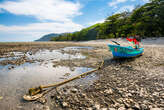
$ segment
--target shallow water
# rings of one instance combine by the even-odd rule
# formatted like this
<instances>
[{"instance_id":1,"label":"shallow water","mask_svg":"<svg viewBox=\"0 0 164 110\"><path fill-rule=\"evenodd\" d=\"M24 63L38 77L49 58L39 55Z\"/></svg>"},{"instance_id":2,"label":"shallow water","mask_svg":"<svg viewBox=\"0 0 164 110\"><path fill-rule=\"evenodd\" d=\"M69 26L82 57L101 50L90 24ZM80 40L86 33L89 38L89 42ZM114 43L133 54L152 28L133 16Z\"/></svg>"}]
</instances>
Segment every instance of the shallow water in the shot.
<instances>
[{"instance_id":1,"label":"shallow water","mask_svg":"<svg viewBox=\"0 0 164 110\"><path fill-rule=\"evenodd\" d=\"M28 105L24 106L24 102L22 100L22 96L26 93L28 89L32 87L36 87L40 85L44 85L51 84L58 82L63 81L74 76L76 76L84 72L91 70L93 68L79 67L75 67L71 68L63 66L61 66L53 67L53 65L52 61L54 61L64 59L84 59L85 57L86 56L82 56L80 53L73 55L67 54L63 54L58 50L51 50L53 51L45 50L41 50L43 51L39 51L33 55L26 53L27 56L32 59L40 59L44 61L42 62L29 63L25 63L19 66L15 66L15 68L9 70L8 68L12 65L0 66L0 97L4 97L0 100L0 110L11 110L9 109L15 110L20 109L20 106L26 110L27 109L32 109L31 105ZM85 77L87 78L80 79L79 82L84 83L90 82L92 79L96 78L96 74L92 74L92 75ZM19 52L19 56L20 56L24 54ZM76 83L79 81L74 81ZM16 52L15 55L17 54Z\"/></svg>"},{"instance_id":2,"label":"shallow water","mask_svg":"<svg viewBox=\"0 0 164 110\"><path fill-rule=\"evenodd\" d=\"M79 53L74 53L73 55L71 54L66 53L62 53L62 50L51 50L43 49L45 50L40 50L35 53L36 54L31 54L31 52L24 53L20 52L12 52L13 56L15 57L8 57L11 53L8 53L7 57L6 57L0 58L0 61L7 60L12 60L17 59L25 55L26 56L30 59L33 60L42 60L47 61L49 60L58 61L62 59L62 60L77 59L85 59L86 57Z\"/></svg>"},{"instance_id":3,"label":"shallow water","mask_svg":"<svg viewBox=\"0 0 164 110\"><path fill-rule=\"evenodd\" d=\"M81 49L88 49L89 50L94 48L92 47L88 47L90 46L84 47L80 46L82 47L78 46L75 46L77 47L66 47L62 49L66 51L72 50L77 51L79 51Z\"/></svg>"}]
</instances>

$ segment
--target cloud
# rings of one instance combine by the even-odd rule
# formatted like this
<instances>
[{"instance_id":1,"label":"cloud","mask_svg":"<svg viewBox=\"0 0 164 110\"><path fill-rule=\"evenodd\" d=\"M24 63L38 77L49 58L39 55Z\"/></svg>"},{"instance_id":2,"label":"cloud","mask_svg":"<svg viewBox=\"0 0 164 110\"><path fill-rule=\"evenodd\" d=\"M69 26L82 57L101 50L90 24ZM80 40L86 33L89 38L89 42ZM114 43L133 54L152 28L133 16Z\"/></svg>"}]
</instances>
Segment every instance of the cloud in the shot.
<instances>
[{"instance_id":1,"label":"cloud","mask_svg":"<svg viewBox=\"0 0 164 110\"><path fill-rule=\"evenodd\" d=\"M76 2L76 3L74 2L62 0L20 0L18 1L6 1L0 4L0 10L5 10L11 13L16 15L20 15L33 16L40 20L44 20L61 21L69 21L72 17L83 14L79 11L81 7L80 3Z\"/></svg>"},{"instance_id":2,"label":"cloud","mask_svg":"<svg viewBox=\"0 0 164 110\"><path fill-rule=\"evenodd\" d=\"M148 3L150 1L148 0L142 0L143 2Z\"/></svg>"},{"instance_id":3,"label":"cloud","mask_svg":"<svg viewBox=\"0 0 164 110\"><path fill-rule=\"evenodd\" d=\"M116 8L117 6L117 4L123 3L127 1L128 0L113 0L113 1L108 3L109 6L112 7Z\"/></svg>"},{"instance_id":4,"label":"cloud","mask_svg":"<svg viewBox=\"0 0 164 110\"><path fill-rule=\"evenodd\" d=\"M99 23L102 23L106 20L104 19L96 21L93 22L89 22L88 25L89 26Z\"/></svg>"},{"instance_id":5,"label":"cloud","mask_svg":"<svg viewBox=\"0 0 164 110\"><path fill-rule=\"evenodd\" d=\"M121 7L118 11L114 12L116 13L114 14L119 13L126 11L132 11L135 7L132 5L128 5Z\"/></svg>"},{"instance_id":6,"label":"cloud","mask_svg":"<svg viewBox=\"0 0 164 110\"><path fill-rule=\"evenodd\" d=\"M34 40L41 37L42 36L49 33L57 33L72 32L80 30L84 27L83 26L72 22L71 21L69 22L60 23L56 22L50 23L51 22L45 23L35 23L24 26L8 26L0 25L0 33L11 35L13 34L13 35L15 34L19 36L25 37L29 36L31 40ZM12 40L12 35L9 39L11 38ZM16 38L14 39L20 39L18 38L14 37Z\"/></svg>"},{"instance_id":7,"label":"cloud","mask_svg":"<svg viewBox=\"0 0 164 110\"><path fill-rule=\"evenodd\" d=\"M1 38L0 39L6 39L5 41L13 39L15 39L15 41L17 41L25 39L29 41L34 40L39 38L45 34L53 33L57 33L72 32L77 31L83 28L83 26L75 23L71 20L76 16L81 15L80 9L82 8L81 4L78 2L74 2L63 0L19 0L15 1L5 1L0 3L0 13L3 13L3 11L6 11L12 14L17 15L33 16L39 20L39 23L34 23L26 25L20 26L15 25L13 26L9 26L1 25L0 23L0 34ZM5 38L4 36L9 36ZM46 21L48 20L49 22Z\"/></svg>"}]
</instances>

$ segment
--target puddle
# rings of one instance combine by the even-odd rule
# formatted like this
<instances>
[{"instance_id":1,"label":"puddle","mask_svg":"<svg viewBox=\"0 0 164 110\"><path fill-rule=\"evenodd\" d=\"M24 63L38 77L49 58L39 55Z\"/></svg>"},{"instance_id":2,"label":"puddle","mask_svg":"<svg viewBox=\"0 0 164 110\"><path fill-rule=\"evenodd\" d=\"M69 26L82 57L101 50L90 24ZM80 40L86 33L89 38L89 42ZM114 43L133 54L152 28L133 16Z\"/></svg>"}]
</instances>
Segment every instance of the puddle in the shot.
<instances>
[{"instance_id":1,"label":"puddle","mask_svg":"<svg viewBox=\"0 0 164 110\"><path fill-rule=\"evenodd\" d=\"M58 61L62 59L62 60L66 60L69 59L67 60L72 59L85 59L86 57L79 53L75 53L74 55L66 53L62 53L61 50L51 50L53 51L47 50L41 50L37 52L33 55L31 55L27 54L27 55L30 59L43 60L49 60Z\"/></svg>"},{"instance_id":2,"label":"puddle","mask_svg":"<svg viewBox=\"0 0 164 110\"><path fill-rule=\"evenodd\" d=\"M87 46L89 47L81 47L83 46L79 47L81 46L77 46L75 47L67 47L63 48L64 51L68 51L71 50L76 51L80 51L80 49L88 49L89 50L94 48L92 47Z\"/></svg>"},{"instance_id":3,"label":"puddle","mask_svg":"<svg viewBox=\"0 0 164 110\"><path fill-rule=\"evenodd\" d=\"M79 53L70 54L66 53L62 53L62 50L48 50L44 49L46 50L40 50L35 53L36 54L31 54L31 52L28 52L25 54L21 52L13 52L7 53L9 54L5 56L7 57L0 58L0 62L6 60L15 60L25 55L26 56L31 60L38 60L49 61L47 60L60 61L62 58L62 60L77 59L85 59L86 57ZM10 54L11 56L11 53L13 57L9 57Z\"/></svg>"},{"instance_id":4,"label":"puddle","mask_svg":"<svg viewBox=\"0 0 164 110\"><path fill-rule=\"evenodd\" d=\"M76 76L84 72L91 70L93 68L79 67L74 67L74 71L72 71L69 67L59 66L54 68L52 63L45 64L35 63L32 64L26 63L24 65L18 66L11 70L8 70L8 66L6 66L2 68L2 65L0 68L1 69L0 74L0 88L1 86L0 92L0 96L4 97L3 98L3 100L0 100L0 107L2 108L9 109L13 107L14 108L18 105L22 103L21 101L22 97L26 92L27 94L27 90L32 87L37 87L37 86L42 84L43 85L52 84L56 82L59 82L72 77L75 76ZM89 79L90 81L89 77L86 77L87 80L85 82ZM10 108L5 108L5 107L9 107Z\"/></svg>"},{"instance_id":5,"label":"puddle","mask_svg":"<svg viewBox=\"0 0 164 110\"><path fill-rule=\"evenodd\" d=\"M76 53L73 55L65 53L62 53L61 50L51 50L53 51L45 50L40 50L34 54L30 55L27 51L26 56L31 59L42 60L44 61L42 62L29 63L25 63L19 66L14 66L14 68L9 70L8 68L12 65L0 66L0 88L1 86L0 93L0 97L4 97L0 101L0 106L1 110L11 110L9 109L16 110L21 108L26 109L34 109L32 108L38 106L37 104L33 104L33 105L25 103L22 100L22 96L26 93L28 89L32 87L36 87L40 85L44 85L51 84L65 80L71 78L80 74L87 71L89 71L93 68L81 67L73 67L73 69L68 67L62 66L53 67L53 65L52 61L57 61L65 59L83 59L87 58L79 53ZM75 83L83 83L87 85L87 81L89 83L94 80L96 80L96 74L92 73L94 74L89 75L84 78L76 80ZM0 61L7 60L5 59L11 60L15 58L18 58L24 55L24 53L18 52L19 53L14 53L14 57L2 58L0 58Z\"/></svg>"}]
</instances>

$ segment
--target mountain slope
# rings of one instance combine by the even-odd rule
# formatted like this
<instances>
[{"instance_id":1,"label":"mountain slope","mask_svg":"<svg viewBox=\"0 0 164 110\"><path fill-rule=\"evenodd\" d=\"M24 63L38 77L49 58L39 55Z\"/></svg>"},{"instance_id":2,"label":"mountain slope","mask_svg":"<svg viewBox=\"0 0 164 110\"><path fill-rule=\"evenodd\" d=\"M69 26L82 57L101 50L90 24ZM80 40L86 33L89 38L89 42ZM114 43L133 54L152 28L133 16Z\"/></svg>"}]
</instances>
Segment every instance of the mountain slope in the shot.
<instances>
[{"instance_id":1,"label":"mountain slope","mask_svg":"<svg viewBox=\"0 0 164 110\"><path fill-rule=\"evenodd\" d=\"M51 33L51 34L44 35L44 36L37 40L34 41L50 41L52 37L56 37L60 35L60 34Z\"/></svg>"}]
</instances>

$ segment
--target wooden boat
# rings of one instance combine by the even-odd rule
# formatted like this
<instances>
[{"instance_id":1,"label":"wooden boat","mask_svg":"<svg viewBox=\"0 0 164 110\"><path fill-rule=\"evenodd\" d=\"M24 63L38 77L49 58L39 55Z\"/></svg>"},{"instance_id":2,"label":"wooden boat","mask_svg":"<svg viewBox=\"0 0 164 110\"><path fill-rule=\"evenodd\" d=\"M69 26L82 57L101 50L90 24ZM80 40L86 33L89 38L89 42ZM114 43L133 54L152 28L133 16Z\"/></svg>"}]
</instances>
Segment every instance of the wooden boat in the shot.
<instances>
[{"instance_id":1,"label":"wooden boat","mask_svg":"<svg viewBox=\"0 0 164 110\"><path fill-rule=\"evenodd\" d=\"M141 55L142 55L143 51L144 53L144 48L140 48L136 49L130 46L124 47L126 46L114 45L108 44L109 50L112 51L113 57L120 58L128 58L135 57Z\"/></svg>"}]
</instances>

